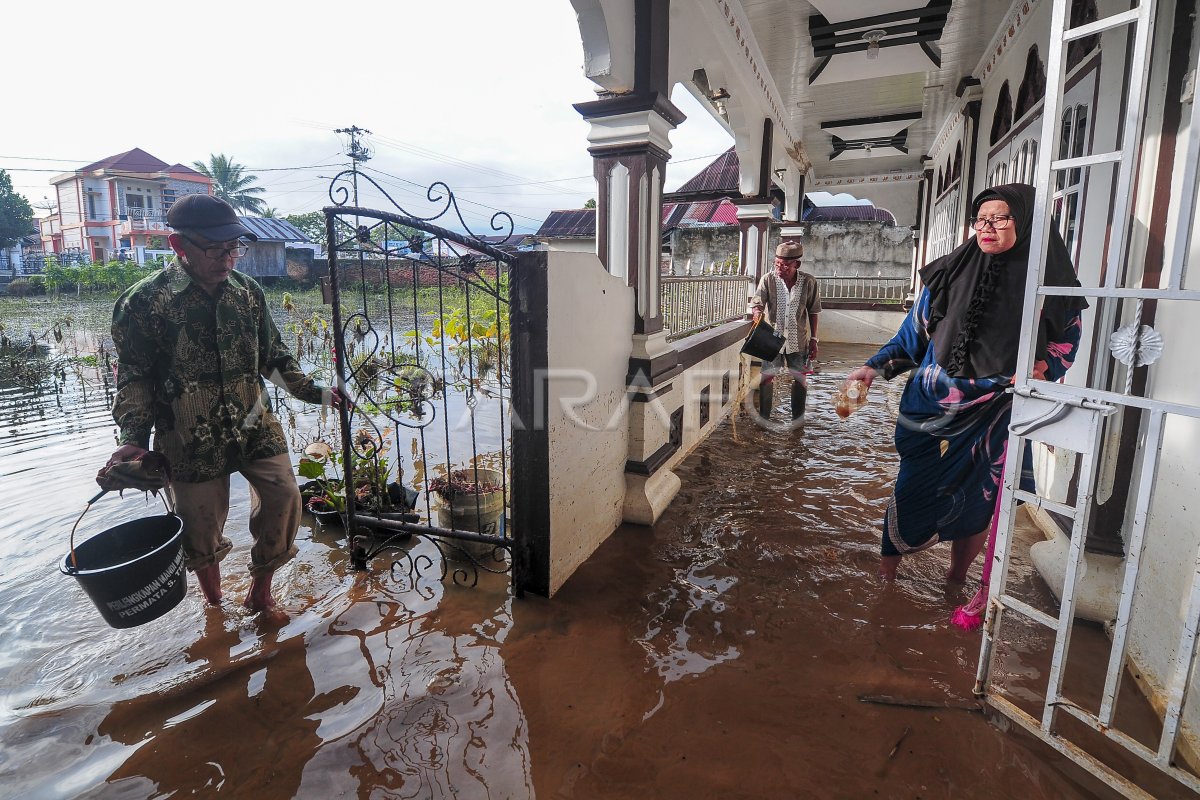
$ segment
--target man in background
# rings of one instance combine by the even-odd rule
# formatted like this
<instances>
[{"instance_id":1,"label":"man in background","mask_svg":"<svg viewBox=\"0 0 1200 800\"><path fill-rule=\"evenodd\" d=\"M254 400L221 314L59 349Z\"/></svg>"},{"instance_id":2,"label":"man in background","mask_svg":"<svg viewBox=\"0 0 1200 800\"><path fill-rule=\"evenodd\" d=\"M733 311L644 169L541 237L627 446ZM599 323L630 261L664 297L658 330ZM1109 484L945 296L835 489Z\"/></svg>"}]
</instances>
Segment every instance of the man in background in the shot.
<instances>
[{"instance_id":1,"label":"man in background","mask_svg":"<svg viewBox=\"0 0 1200 800\"><path fill-rule=\"evenodd\" d=\"M773 386L776 376L785 368L792 375L791 398L791 416L793 421L803 421L807 394L806 371L809 361L816 358L818 352L817 325L821 304L816 277L799 269L803 254L803 244L793 241L784 241L777 245L773 270L762 277L749 303L753 319L757 322L765 313L769 323L787 340L775 361L763 363L758 400L758 413L764 419L769 419L773 406Z\"/></svg>"}]
</instances>

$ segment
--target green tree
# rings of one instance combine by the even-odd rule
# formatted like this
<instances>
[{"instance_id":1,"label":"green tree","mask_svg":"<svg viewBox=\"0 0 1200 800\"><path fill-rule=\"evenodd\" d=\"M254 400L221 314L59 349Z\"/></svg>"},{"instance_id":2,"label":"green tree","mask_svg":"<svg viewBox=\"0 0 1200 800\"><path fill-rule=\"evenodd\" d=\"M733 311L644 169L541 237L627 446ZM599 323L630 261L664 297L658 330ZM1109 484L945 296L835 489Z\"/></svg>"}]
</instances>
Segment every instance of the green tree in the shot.
<instances>
[{"instance_id":1,"label":"green tree","mask_svg":"<svg viewBox=\"0 0 1200 800\"><path fill-rule=\"evenodd\" d=\"M61 265L57 258L51 256L47 256L44 261L43 270L46 288L53 293L56 294L69 283L70 277L66 268Z\"/></svg>"},{"instance_id":2,"label":"green tree","mask_svg":"<svg viewBox=\"0 0 1200 800\"><path fill-rule=\"evenodd\" d=\"M215 195L229 202L235 209L255 214L259 213L266 207L264 202L258 195L265 192L264 188L251 185L258 181L257 176L245 173L245 167L237 163L223 154L210 154L209 163L196 161L193 165L197 170L214 181Z\"/></svg>"},{"instance_id":3,"label":"green tree","mask_svg":"<svg viewBox=\"0 0 1200 800\"><path fill-rule=\"evenodd\" d=\"M14 191L11 178L5 170L0 169L0 248L14 245L21 237L31 233L33 226L33 213L31 205L26 198Z\"/></svg>"},{"instance_id":4,"label":"green tree","mask_svg":"<svg viewBox=\"0 0 1200 800\"><path fill-rule=\"evenodd\" d=\"M597 201L593 198L589 198L584 204L583 209L595 209L597 206Z\"/></svg>"},{"instance_id":5,"label":"green tree","mask_svg":"<svg viewBox=\"0 0 1200 800\"><path fill-rule=\"evenodd\" d=\"M279 218L278 210L273 207L265 207L261 210L260 215L265 218Z\"/></svg>"},{"instance_id":6,"label":"green tree","mask_svg":"<svg viewBox=\"0 0 1200 800\"><path fill-rule=\"evenodd\" d=\"M293 225L308 237L311 242L318 244L324 244L326 240L325 217L322 211L288 215L282 218ZM420 233L416 229L393 223L385 225L376 223L371 227L370 238L376 245L382 245L385 233L394 246L397 241L407 241ZM339 223L335 227L340 237L345 238L350 231ZM363 221L368 224L375 221Z\"/></svg>"},{"instance_id":7,"label":"green tree","mask_svg":"<svg viewBox=\"0 0 1200 800\"><path fill-rule=\"evenodd\" d=\"M325 242L326 236L324 214L319 211L306 213L286 215L283 219L291 224L299 230L311 241L318 244Z\"/></svg>"}]
</instances>

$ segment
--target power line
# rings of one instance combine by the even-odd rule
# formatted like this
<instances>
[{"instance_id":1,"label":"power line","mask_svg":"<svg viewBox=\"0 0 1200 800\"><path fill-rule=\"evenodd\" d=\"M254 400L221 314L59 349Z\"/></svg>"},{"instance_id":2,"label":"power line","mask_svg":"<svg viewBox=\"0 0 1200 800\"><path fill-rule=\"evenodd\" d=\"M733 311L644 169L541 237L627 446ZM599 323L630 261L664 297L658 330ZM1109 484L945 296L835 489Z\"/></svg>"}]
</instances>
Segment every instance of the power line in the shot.
<instances>
[{"instance_id":1,"label":"power line","mask_svg":"<svg viewBox=\"0 0 1200 800\"><path fill-rule=\"evenodd\" d=\"M14 156L8 155L0 155L0 158L5 158L17 160L50 161L88 163L88 160L84 159L70 159L43 157Z\"/></svg>"},{"instance_id":2,"label":"power line","mask_svg":"<svg viewBox=\"0 0 1200 800\"><path fill-rule=\"evenodd\" d=\"M480 207L492 212L504 213L514 217L520 217L541 224L542 220L518 214L511 214L506 210L493 207L464 198L458 198L461 202ZM375 168L365 168L371 171L419 188L422 190L422 196L428 187L423 186L413 181L399 177ZM410 189L404 189L404 190L416 194Z\"/></svg>"},{"instance_id":3,"label":"power line","mask_svg":"<svg viewBox=\"0 0 1200 800\"><path fill-rule=\"evenodd\" d=\"M244 167L245 171L254 173L263 172L288 171L305 169L326 168L340 166L339 162L286 167ZM55 173L67 171L79 172L79 170L71 170L67 168L18 168L0 166L0 168L10 172L48 172ZM136 174L111 173L105 177L121 177L133 179L140 179L142 175ZM36 159L32 158L24 160L41 160L46 161L67 159ZM0 158L21 158L9 156L0 156Z\"/></svg>"}]
</instances>

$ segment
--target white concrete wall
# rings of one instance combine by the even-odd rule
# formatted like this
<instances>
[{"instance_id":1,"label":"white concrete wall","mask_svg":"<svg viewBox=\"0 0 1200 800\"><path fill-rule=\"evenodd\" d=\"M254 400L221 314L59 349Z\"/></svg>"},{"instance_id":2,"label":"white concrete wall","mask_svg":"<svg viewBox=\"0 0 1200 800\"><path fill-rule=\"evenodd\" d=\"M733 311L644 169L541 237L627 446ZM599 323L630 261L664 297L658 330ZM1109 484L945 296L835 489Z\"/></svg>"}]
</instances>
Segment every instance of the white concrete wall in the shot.
<instances>
[{"instance_id":1,"label":"white concrete wall","mask_svg":"<svg viewBox=\"0 0 1200 800\"><path fill-rule=\"evenodd\" d=\"M551 239L541 239L544 249L554 252L587 253L595 255L596 249L596 243L594 238Z\"/></svg>"},{"instance_id":2,"label":"white concrete wall","mask_svg":"<svg viewBox=\"0 0 1200 800\"><path fill-rule=\"evenodd\" d=\"M905 313L899 310L859 310L839 309L826 306L819 316L817 336L822 343L860 343L878 345L886 344L894 335L904 320Z\"/></svg>"},{"instance_id":3,"label":"white concrete wall","mask_svg":"<svg viewBox=\"0 0 1200 800\"><path fill-rule=\"evenodd\" d=\"M688 368L672 381L679 391L668 394L664 409L668 415L681 406L684 410L682 440L679 450L668 460L662 469L672 469L681 462L706 438L711 434L718 424L734 410L747 392L751 375L748 358L740 355L741 338L724 349ZM689 337L676 343L677 348L687 347L689 343L694 344L707 336L715 336L728 329L729 325L738 326L744 323L731 323L707 333ZM702 427L700 421L702 404L707 389L709 417ZM724 375L729 375L729 391L727 396L722 395Z\"/></svg>"},{"instance_id":4,"label":"white concrete wall","mask_svg":"<svg viewBox=\"0 0 1200 800\"><path fill-rule=\"evenodd\" d=\"M21 275L22 267L21 248L19 244L8 247L0 248L0 252L7 256L7 266L0 266L0 275L9 276Z\"/></svg>"},{"instance_id":5,"label":"white concrete wall","mask_svg":"<svg viewBox=\"0 0 1200 800\"><path fill-rule=\"evenodd\" d=\"M626 382L632 345L634 291L606 272L596 255L552 252L548 255L548 418L551 520L551 595L621 523L625 486L624 468L628 449L628 431Z\"/></svg>"},{"instance_id":6,"label":"white concrete wall","mask_svg":"<svg viewBox=\"0 0 1200 800\"><path fill-rule=\"evenodd\" d=\"M1181 633L1188 613L1188 601L1197 566L1197 550L1200 545L1200 520L1197 516L1197 499L1200 495L1200 420L1172 415L1166 425L1147 527L1129 639L1129 655L1137 665L1152 699L1161 707L1174 667ZM1169 343L1163 359L1153 371L1155 394L1191 405L1200 404L1189 344L1200 339L1200 314L1183 309L1163 311L1161 306L1156 325ZM1192 732L1191 743L1196 748L1195 732L1200 731L1200 705L1193 701L1186 709L1185 719ZM1190 692L1197 698L1197 676L1193 675ZM1129 514L1124 528L1126 539L1132 521Z\"/></svg>"}]
</instances>

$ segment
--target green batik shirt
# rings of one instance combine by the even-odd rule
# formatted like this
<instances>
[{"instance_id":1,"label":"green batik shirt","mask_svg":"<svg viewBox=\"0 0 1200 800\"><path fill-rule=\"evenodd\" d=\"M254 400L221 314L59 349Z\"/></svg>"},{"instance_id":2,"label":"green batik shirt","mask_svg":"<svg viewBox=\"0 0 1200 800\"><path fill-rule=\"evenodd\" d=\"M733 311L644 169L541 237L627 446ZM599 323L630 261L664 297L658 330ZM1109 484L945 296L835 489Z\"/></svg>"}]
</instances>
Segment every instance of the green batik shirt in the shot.
<instances>
[{"instance_id":1,"label":"green batik shirt","mask_svg":"<svg viewBox=\"0 0 1200 800\"><path fill-rule=\"evenodd\" d=\"M263 379L267 378L302 401L320 404L324 390L302 371L295 357L285 347L267 307L262 287L253 279L235 270L212 297L195 283L174 260L167 267L132 286L118 299L114 310L112 334L118 358L116 395L112 412L120 431L119 443L148 448L152 429L155 450L168 457L175 481L203 482L240 470L247 462L289 452L282 428L272 411Z\"/></svg>"}]
</instances>

